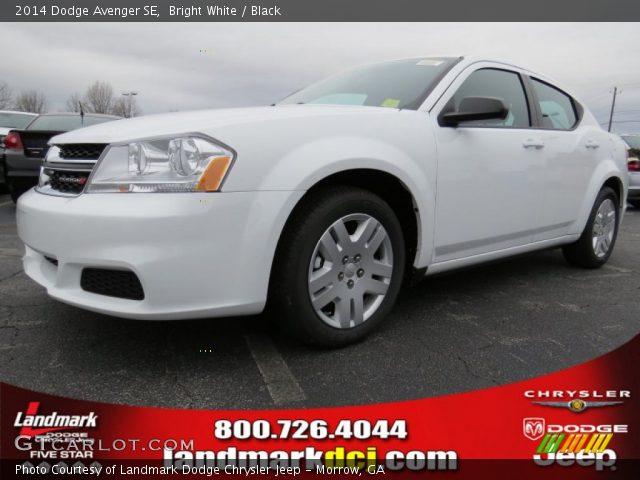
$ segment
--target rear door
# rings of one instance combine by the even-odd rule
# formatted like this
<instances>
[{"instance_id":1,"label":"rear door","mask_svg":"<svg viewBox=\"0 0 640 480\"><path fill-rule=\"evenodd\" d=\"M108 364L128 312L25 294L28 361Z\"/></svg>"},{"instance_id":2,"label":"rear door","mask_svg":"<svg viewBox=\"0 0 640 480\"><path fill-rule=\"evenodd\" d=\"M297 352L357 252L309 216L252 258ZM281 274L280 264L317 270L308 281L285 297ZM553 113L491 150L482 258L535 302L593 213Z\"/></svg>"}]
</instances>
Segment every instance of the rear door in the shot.
<instances>
[{"instance_id":1,"label":"rear door","mask_svg":"<svg viewBox=\"0 0 640 480\"><path fill-rule=\"evenodd\" d=\"M535 241L556 238L570 233L582 207L589 182L602 154L610 147L605 133L600 128L589 125L581 126L582 107L568 94L551 84L535 77L528 77L531 89L539 125L537 135L544 145L546 183L542 214L543 228L534 238Z\"/></svg>"},{"instance_id":2,"label":"rear door","mask_svg":"<svg viewBox=\"0 0 640 480\"><path fill-rule=\"evenodd\" d=\"M455 80L432 110L438 149L438 163L434 262L452 260L526 244L532 241L533 235L541 228L540 217L544 196L544 152L536 132L532 127L533 114L528 91L521 74L514 70L499 68L485 64L476 64L468 69ZM463 98L472 96L501 97L510 111L505 120L467 122L454 128L441 125L437 117L445 111L457 107Z\"/></svg>"}]
</instances>

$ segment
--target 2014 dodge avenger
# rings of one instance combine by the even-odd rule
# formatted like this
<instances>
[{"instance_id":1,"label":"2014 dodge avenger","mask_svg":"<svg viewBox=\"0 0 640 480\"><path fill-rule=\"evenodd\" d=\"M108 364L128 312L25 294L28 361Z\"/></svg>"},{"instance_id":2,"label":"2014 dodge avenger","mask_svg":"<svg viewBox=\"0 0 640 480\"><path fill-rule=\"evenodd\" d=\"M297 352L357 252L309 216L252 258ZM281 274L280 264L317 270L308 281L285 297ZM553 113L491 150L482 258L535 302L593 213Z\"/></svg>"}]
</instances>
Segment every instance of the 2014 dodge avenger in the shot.
<instances>
[{"instance_id":1,"label":"2014 dodge avenger","mask_svg":"<svg viewBox=\"0 0 640 480\"><path fill-rule=\"evenodd\" d=\"M117 316L141 319L176 319L257 314L269 303L284 329L307 343L331 347L355 342L371 332L390 311L404 281L534 250L561 246L569 263L588 268L600 267L611 256L627 194L626 148L621 139L602 130L588 109L568 90L542 75L506 63L466 57L404 59L358 68L305 88L273 106L164 114L103 124L55 136L42 167L38 186L20 198L17 215L19 235L25 244L24 269L31 278L45 286L52 297L76 306Z\"/></svg>"}]
</instances>

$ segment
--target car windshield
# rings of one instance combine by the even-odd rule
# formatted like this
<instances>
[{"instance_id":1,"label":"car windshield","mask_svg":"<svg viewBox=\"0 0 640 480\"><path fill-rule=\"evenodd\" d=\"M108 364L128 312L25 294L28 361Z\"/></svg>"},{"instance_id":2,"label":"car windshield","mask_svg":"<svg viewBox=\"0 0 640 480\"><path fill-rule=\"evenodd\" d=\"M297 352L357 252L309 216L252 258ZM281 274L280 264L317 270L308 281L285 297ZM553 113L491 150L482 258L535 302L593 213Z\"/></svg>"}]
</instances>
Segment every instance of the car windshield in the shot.
<instances>
[{"instance_id":1,"label":"car windshield","mask_svg":"<svg viewBox=\"0 0 640 480\"><path fill-rule=\"evenodd\" d=\"M640 149L640 135L630 135L628 136L624 136L622 137L624 141L628 144L630 148L635 149Z\"/></svg>"},{"instance_id":2,"label":"car windshield","mask_svg":"<svg viewBox=\"0 0 640 480\"><path fill-rule=\"evenodd\" d=\"M34 115L20 113L0 112L0 127L21 129L27 126L35 117Z\"/></svg>"},{"instance_id":3,"label":"car windshield","mask_svg":"<svg viewBox=\"0 0 640 480\"><path fill-rule=\"evenodd\" d=\"M331 77L301 90L282 100L279 104L316 104L353 105L410 109L417 109L440 78L457 61L452 58L425 58L419 59L399 60L357 68Z\"/></svg>"},{"instance_id":4,"label":"car windshield","mask_svg":"<svg viewBox=\"0 0 640 480\"><path fill-rule=\"evenodd\" d=\"M77 115L44 115L37 118L26 128L29 130L59 131L68 131L113 120L116 118L108 117L100 117L88 115L84 115L84 122L79 114Z\"/></svg>"}]
</instances>

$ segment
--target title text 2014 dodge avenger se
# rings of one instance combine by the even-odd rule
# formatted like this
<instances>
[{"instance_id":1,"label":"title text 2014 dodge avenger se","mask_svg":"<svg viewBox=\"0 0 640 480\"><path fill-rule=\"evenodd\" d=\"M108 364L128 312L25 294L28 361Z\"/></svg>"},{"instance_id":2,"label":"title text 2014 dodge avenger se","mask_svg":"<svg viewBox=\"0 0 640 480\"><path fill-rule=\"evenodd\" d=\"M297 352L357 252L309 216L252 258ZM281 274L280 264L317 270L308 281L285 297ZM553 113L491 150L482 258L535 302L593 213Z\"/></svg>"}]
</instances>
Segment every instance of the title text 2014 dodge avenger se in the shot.
<instances>
[{"instance_id":1,"label":"title text 2014 dodge avenger se","mask_svg":"<svg viewBox=\"0 0 640 480\"><path fill-rule=\"evenodd\" d=\"M533 250L561 246L569 263L588 268L604 265L613 249L628 187L625 146L621 139L602 130L590 112L571 94L543 76L509 64L465 57L398 60L354 69L305 88L273 106L164 114L93 126L54 137L42 168L38 187L21 197L18 206L18 232L26 247L24 270L55 298L80 307L117 316L142 319L174 319L255 314L263 310L268 300L284 329L304 341L321 346L341 346L361 339L390 312L403 281Z\"/></svg>"}]
</instances>

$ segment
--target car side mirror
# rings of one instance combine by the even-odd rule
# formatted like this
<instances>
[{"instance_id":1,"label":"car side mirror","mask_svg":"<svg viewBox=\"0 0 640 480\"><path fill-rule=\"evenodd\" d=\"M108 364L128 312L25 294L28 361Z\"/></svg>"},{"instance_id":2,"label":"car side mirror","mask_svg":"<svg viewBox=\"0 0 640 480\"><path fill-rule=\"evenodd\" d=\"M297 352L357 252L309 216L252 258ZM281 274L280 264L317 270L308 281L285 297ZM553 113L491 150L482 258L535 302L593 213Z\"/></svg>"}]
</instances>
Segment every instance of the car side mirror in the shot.
<instances>
[{"instance_id":1,"label":"car side mirror","mask_svg":"<svg viewBox=\"0 0 640 480\"><path fill-rule=\"evenodd\" d=\"M502 99L491 97L465 97L461 101L457 111L443 113L440 117L440 124L443 126L455 127L464 122L482 120L502 120L506 118L509 110Z\"/></svg>"}]
</instances>

